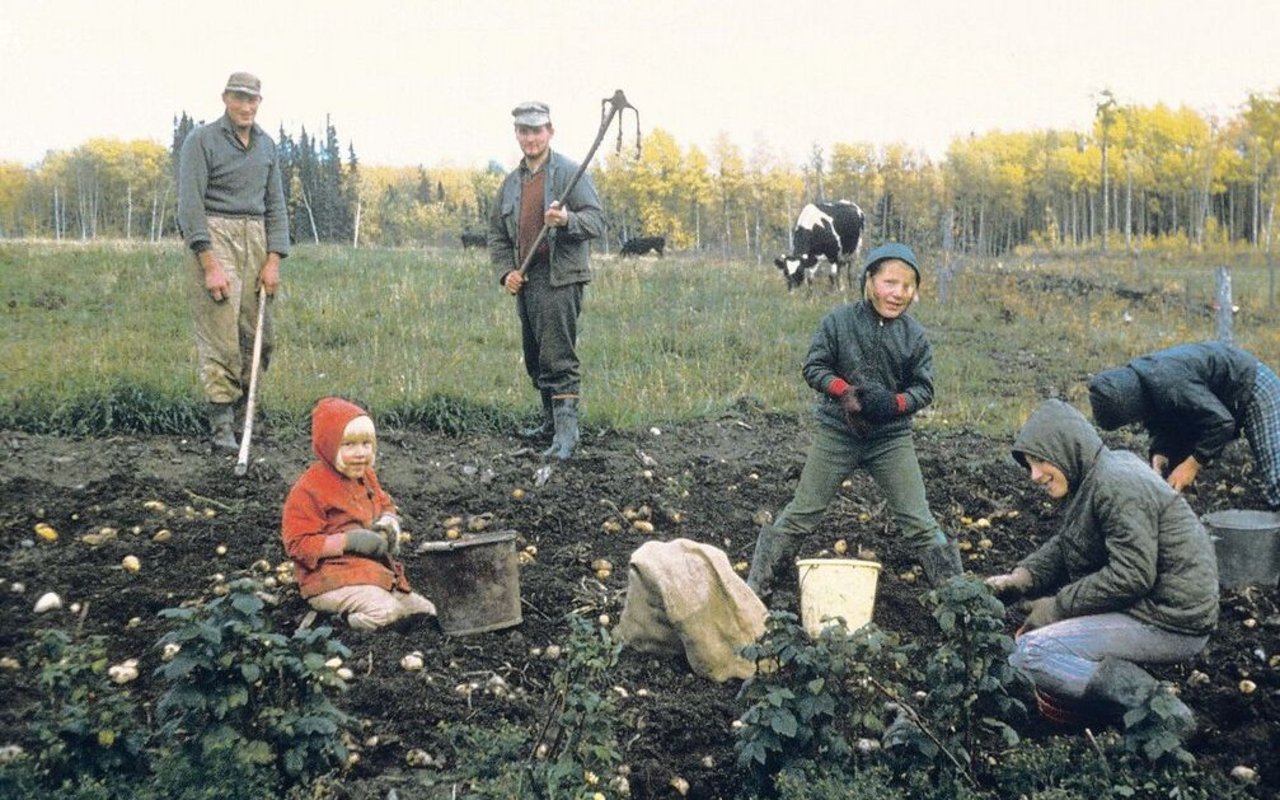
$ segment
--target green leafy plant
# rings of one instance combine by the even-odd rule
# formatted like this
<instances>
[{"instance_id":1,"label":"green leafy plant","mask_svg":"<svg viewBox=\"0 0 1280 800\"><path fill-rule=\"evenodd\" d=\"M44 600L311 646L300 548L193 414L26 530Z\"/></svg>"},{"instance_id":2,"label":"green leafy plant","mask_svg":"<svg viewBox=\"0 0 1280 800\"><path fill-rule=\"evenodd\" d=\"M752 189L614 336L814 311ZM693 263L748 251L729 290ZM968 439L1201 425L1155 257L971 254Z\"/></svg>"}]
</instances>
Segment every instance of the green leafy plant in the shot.
<instances>
[{"instance_id":1,"label":"green leafy plant","mask_svg":"<svg viewBox=\"0 0 1280 800\"><path fill-rule=\"evenodd\" d=\"M1179 702L1167 685L1161 684L1156 686L1142 703L1126 712L1123 717L1124 727L1122 742L1128 752L1141 755L1158 767L1191 766L1195 761L1194 756L1181 746L1188 732L1184 722L1176 712Z\"/></svg>"},{"instance_id":2,"label":"green leafy plant","mask_svg":"<svg viewBox=\"0 0 1280 800\"><path fill-rule=\"evenodd\" d=\"M902 646L896 636L867 624L850 635L842 624L827 626L816 640L808 636L792 612L772 611L766 619L766 630L758 641L743 649L743 656L756 662L757 673L744 687L741 695L747 704L735 742L738 765L752 773L757 782L763 782L766 776L801 761L842 762L850 756L858 736L877 735L884 730L882 715L884 691L903 693L902 683L910 678L911 649Z\"/></svg>"},{"instance_id":3,"label":"green leafy plant","mask_svg":"<svg viewBox=\"0 0 1280 800\"><path fill-rule=\"evenodd\" d=\"M621 647L604 627L599 627L575 613L569 617L570 633L557 669L553 673L549 708L546 718L536 731L508 723L499 727L445 726L445 738L454 751L454 763L459 765L450 777L466 785L462 797L478 800L518 798L589 798L618 796L616 768L622 758L617 736L619 709L611 689L610 671L616 666Z\"/></svg>"},{"instance_id":4,"label":"green leafy plant","mask_svg":"<svg viewBox=\"0 0 1280 800\"><path fill-rule=\"evenodd\" d=\"M146 774L148 767L145 747L148 737L147 729L129 690L111 681L105 636L94 636L79 642L62 630L44 630L29 650L31 664L38 664L41 701L29 727L41 745L35 759L46 787L93 778L109 778L111 783L126 782L132 777Z\"/></svg>"},{"instance_id":5,"label":"green leafy plant","mask_svg":"<svg viewBox=\"0 0 1280 800\"><path fill-rule=\"evenodd\" d=\"M903 705L903 714L886 737L886 745L899 759L917 767L927 766L961 774L973 786L970 767L976 748L990 744L993 737L1004 747L1018 743L1018 733L1005 721L1024 717L1025 706L1012 692L1022 679L1006 660L1015 647L1012 638L1004 632L1004 606L979 579L961 576L924 595L922 601L933 606L932 614L940 628L941 638L925 664L925 682L929 688L918 711Z\"/></svg>"},{"instance_id":6,"label":"green leafy plant","mask_svg":"<svg viewBox=\"0 0 1280 800\"><path fill-rule=\"evenodd\" d=\"M326 662L332 657L348 657L350 651L333 637L328 626L300 629L291 637L272 631L258 580L246 578L231 582L228 593L202 606L164 609L160 615L179 624L160 639L158 646L179 645L178 654L156 672L169 686L156 705L165 736L187 748L193 763L200 763L223 747L230 746L251 763L279 768L286 784L306 782L346 762L347 752L341 735L349 720L329 696L345 690L346 684Z\"/></svg>"}]
</instances>

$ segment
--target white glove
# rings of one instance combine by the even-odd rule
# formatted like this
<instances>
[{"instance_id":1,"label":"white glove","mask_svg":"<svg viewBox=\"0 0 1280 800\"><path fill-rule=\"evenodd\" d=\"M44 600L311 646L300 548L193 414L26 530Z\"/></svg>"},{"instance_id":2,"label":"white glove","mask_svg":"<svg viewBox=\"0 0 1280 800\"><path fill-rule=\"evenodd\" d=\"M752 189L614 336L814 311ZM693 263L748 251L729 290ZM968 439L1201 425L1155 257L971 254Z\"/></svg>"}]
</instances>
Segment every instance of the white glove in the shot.
<instances>
[{"instance_id":1,"label":"white glove","mask_svg":"<svg viewBox=\"0 0 1280 800\"><path fill-rule=\"evenodd\" d=\"M390 512L382 514L372 527L385 533L388 543L389 551L392 556L398 556L400 551L401 525L398 517Z\"/></svg>"}]
</instances>

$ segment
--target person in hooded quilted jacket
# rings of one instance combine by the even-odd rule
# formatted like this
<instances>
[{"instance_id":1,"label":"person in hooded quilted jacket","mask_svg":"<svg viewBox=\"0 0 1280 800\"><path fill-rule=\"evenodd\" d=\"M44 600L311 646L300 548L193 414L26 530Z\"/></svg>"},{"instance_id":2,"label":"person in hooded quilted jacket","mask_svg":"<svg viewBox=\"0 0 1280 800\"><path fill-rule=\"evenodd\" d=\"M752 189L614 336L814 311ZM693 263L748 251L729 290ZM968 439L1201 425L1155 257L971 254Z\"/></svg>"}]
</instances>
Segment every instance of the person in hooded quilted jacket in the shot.
<instances>
[{"instance_id":1,"label":"person in hooded quilted jacket","mask_svg":"<svg viewBox=\"0 0 1280 800\"><path fill-rule=\"evenodd\" d=\"M1218 569L1210 537L1185 499L1133 453L1108 449L1091 423L1072 405L1049 399L1034 412L1015 439L1011 454L1050 498L1063 503L1056 532L1007 574L988 577L987 584L1000 596L1030 598L1010 663L1032 679L1042 711L1049 717L1066 708L1132 708L1145 702L1161 686L1139 663L1164 664L1188 660L1203 650L1218 619ZM1187 734L1195 726L1191 711L1174 697L1175 718Z\"/></svg>"},{"instance_id":2,"label":"person in hooded quilted jacket","mask_svg":"<svg viewBox=\"0 0 1280 800\"><path fill-rule=\"evenodd\" d=\"M375 629L415 614L435 615L435 607L429 600L412 590L398 556L401 530L397 507L379 482L374 467L376 452L376 432L371 417L359 406L335 396L321 399L312 411L312 446L317 458L290 489L282 513L282 539L286 551L295 564L295 573L301 595L316 610L343 615L352 629Z\"/></svg>"}]
</instances>

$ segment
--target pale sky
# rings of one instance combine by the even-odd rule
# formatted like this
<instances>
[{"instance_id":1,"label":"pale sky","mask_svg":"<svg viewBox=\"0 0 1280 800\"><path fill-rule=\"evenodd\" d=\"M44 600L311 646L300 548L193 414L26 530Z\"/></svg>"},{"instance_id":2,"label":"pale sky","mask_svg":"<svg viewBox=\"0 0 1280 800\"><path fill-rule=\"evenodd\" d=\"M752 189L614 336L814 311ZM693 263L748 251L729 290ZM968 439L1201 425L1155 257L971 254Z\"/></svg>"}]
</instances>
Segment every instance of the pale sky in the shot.
<instances>
[{"instance_id":1,"label":"pale sky","mask_svg":"<svg viewBox=\"0 0 1280 800\"><path fill-rule=\"evenodd\" d=\"M1232 116L1252 93L1280 91L1280 3L1275 0L1077 0L1053 3L1042 0L827 0L823 3L746 0L525 0L397 0L195 3L182 0L0 0L0 60L7 66L0 87L0 159L34 164L50 149L70 149L93 137L152 139L168 146L174 116L184 110L199 120L221 115L220 92L230 72L247 69L262 77L264 100L257 120L268 130L323 132L325 113L364 164L484 166L491 158L509 167L518 155L511 128L510 108L526 98L549 102L557 132L552 147L580 161L599 128L601 100L620 88L639 110L642 132L663 128L683 147L696 144L708 152L718 133L724 132L748 155L761 142L786 161L803 162L815 142L829 152L833 142L905 143L941 160L952 137L994 131L1089 130L1099 91L1110 89L1121 104L1187 106L1207 115ZM612 129L602 149L617 141Z\"/></svg>"}]
</instances>

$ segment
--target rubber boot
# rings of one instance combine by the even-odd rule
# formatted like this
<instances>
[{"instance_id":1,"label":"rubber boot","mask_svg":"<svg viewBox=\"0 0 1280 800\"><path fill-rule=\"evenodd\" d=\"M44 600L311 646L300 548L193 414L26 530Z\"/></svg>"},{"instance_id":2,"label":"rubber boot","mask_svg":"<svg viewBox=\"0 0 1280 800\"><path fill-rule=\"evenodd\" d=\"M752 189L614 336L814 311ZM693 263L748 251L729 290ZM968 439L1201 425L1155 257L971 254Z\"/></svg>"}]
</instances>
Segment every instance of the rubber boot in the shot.
<instances>
[{"instance_id":1,"label":"rubber boot","mask_svg":"<svg viewBox=\"0 0 1280 800\"><path fill-rule=\"evenodd\" d=\"M1086 686L1084 695L1085 699L1108 702L1127 710L1143 705L1155 692L1168 691L1148 672L1133 662L1114 658L1105 658ZM1171 696L1173 725L1184 739L1194 731L1196 725L1193 712L1178 698Z\"/></svg>"},{"instance_id":2,"label":"rubber boot","mask_svg":"<svg viewBox=\"0 0 1280 800\"><path fill-rule=\"evenodd\" d=\"M919 550L919 561L931 586L937 588L951 578L963 574L963 566L956 541L947 537L941 541L933 543Z\"/></svg>"},{"instance_id":3,"label":"rubber boot","mask_svg":"<svg viewBox=\"0 0 1280 800\"><path fill-rule=\"evenodd\" d=\"M763 598L770 593L779 566L785 561L790 559L796 544L793 537L770 524L763 524L760 529L754 550L750 570L746 581L749 588L759 597Z\"/></svg>"},{"instance_id":4,"label":"rubber boot","mask_svg":"<svg viewBox=\"0 0 1280 800\"><path fill-rule=\"evenodd\" d=\"M547 389L540 389L543 414L541 421L536 425L520 429L519 434L522 438L538 439L550 436L554 433L553 404L551 391Z\"/></svg>"},{"instance_id":5,"label":"rubber boot","mask_svg":"<svg viewBox=\"0 0 1280 800\"><path fill-rule=\"evenodd\" d=\"M555 457L561 460L568 460L572 455L573 449L579 441L578 410L578 398L573 396L552 399L552 416L554 428L554 434L551 446L543 453L543 457Z\"/></svg>"},{"instance_id":6,"label":"rubber boot","mask_svg":"<svg viewBox=\"0 0 1280 800\"><path fill-rule=\"evenodd\" d=\"M234 427L235 421L235 413L231 404L221 403L210 403L208 413L211 441L215 448L234 451L238 451L239 445L235 437Z\"/></svg>"}]
</instances>

